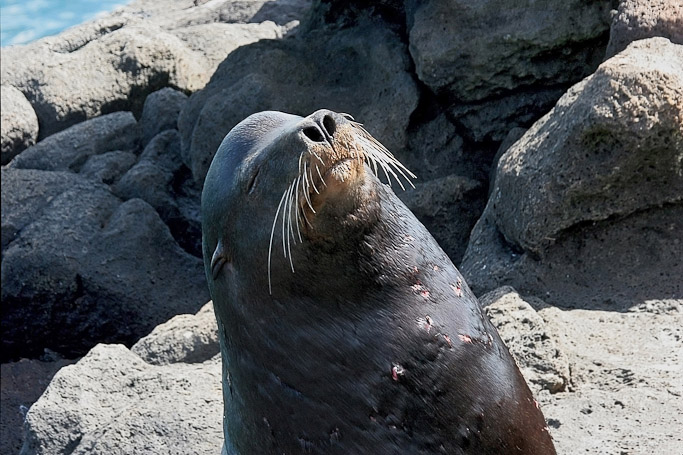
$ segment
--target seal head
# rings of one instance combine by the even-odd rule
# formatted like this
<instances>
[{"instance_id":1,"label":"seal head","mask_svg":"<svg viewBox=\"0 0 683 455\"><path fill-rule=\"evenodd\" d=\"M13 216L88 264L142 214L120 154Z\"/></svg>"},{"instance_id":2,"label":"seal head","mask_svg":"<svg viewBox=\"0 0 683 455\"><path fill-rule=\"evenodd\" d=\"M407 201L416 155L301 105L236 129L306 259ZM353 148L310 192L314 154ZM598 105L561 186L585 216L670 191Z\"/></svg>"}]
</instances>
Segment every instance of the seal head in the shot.
<instances>
[{"instance_id":1,"label":"seal head","mask_svg":"<svg viewBox=\"0 0 683 455\"><path fill-rule=\"evenodd\" d=\"M244 454L290 453L335 454L365 453L448 454L555 453L545 421L513 359L456 268L427 231L377 175L402 186L414 176L350 116L322 109L305 118L278 112L262 112L248 117L231 131L220 146L208 172L202 196L203 246L206 274L217 318L223 364L224 428L227 453Z\"/></svg>"}]
</instances>

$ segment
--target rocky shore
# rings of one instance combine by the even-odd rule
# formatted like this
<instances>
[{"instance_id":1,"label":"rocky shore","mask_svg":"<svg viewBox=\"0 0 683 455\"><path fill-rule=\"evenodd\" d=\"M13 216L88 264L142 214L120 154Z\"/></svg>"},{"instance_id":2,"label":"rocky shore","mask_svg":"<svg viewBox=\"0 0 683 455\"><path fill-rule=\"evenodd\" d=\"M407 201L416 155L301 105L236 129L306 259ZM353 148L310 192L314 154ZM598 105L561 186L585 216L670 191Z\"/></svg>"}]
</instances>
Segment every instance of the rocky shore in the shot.
<instances>
[{"instance_id":1,"label":"rocky shore","mask_svg":"<svg viewBox=\"0 0 683 455\"><path fill-rule=\"evenodd\" d=\"M420 177L415 189L399 195L436 238L467 279L512 352L542 406L559 453L643 454L680 452L683 447L683 89L683 6L676 0L467 1L195 0L138 0L106 16L26 45L1 48L2 120L2 375L1 454L111 453L218 454L223 439L219 348L201 260L199 202L203 180L216 148L229 129L252 112L275 109L304 116L322 107L350 113Z\"/></svg>"}]
</instances>

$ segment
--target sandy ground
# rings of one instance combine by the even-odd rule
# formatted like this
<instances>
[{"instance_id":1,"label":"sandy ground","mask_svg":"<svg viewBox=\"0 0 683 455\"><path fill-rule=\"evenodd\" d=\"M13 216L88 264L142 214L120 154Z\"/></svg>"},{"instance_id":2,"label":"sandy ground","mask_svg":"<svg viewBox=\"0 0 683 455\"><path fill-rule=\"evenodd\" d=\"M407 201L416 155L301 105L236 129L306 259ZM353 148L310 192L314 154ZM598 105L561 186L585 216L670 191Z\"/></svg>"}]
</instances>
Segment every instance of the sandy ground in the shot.
<instances>
[{"instance_id":1,"label":"sandy ground","mask_svg":"<svg viewBox=\"0 0 683 455\"><path fill-rule=\"evenodd\" d=\"M564 310L548 307L539 311L552 333L558 334L559 344L569 358L571 373L571 383L568 391L552 395L546 392L538 396L560 454L650 454L675 455L683 454L683 312L683 301L655 301L644 310L624 313L586 310Z\"/></svg>"}]
</instances>

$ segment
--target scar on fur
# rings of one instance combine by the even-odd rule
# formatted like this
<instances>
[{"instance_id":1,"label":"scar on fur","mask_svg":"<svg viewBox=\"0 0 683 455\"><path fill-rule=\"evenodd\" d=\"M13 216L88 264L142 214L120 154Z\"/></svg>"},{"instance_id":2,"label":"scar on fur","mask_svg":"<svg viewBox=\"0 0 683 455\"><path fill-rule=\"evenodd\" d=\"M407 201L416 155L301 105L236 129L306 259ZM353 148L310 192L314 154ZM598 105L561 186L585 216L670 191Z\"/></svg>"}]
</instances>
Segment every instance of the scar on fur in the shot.
<instances>
[{"instance_id":1,"label":"scar on fur","mask_svg":"<svg viewBox=\"0 0 683 455\"><path fill-rule=\"evenodd\" d=\"M458 336L461 341L467 343L473 344L473 342L470 336L461 334L458 335Z\"/></svg>"}]
</instances>

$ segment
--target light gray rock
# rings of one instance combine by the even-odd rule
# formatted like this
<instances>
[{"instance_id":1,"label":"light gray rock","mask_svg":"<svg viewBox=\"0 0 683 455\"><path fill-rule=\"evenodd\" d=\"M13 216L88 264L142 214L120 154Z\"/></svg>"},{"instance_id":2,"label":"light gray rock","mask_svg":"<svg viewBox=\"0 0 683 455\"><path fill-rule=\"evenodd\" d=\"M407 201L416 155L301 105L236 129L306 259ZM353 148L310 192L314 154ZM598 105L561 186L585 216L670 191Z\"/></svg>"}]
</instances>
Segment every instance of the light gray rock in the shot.
<instances>
[{"instance_id":1,"label":"light gray rock","mask_svg":"<svg viewBox=\"0 0 683 455\"><path fill-rule=\"evenodd\" d=\"M0 122L1 126L1 135L0 164L6 164L15 156L28 147L34 144L37 140L39 127L36 115L31 105L23 94L17 89L10 85L2 85L0 88L0 104L2 105Z\"/></svg>"},{"instance_id":2,"label":"light gray rock","mask_svg":"<svg viewBox=\"0 0 683 455\"><path fill-rule=\"evenodd\" d=\"M96 116L120 110L130 110L139 115L148 94L167 86L190 92L200 89L207 83L218 65L228 53L240 46L263 39L278 39L290 28L270 22L262 24L208 24L203 21L220 20L220 14L210 14L196 21L188 20L198 9L207 10L206 5L187 4L184 11L180 2L165 2L166 11L151 8L151 2L144 2L136 8L125 8L100 19L72 28L57 36L45 38L29 44L2 48L2 66L0 73L2 84L14 85L24 93L34 108L40 123L40 138L46 137L71 125ZM161 17L150 18L150 11L160 13Z\"/></svg>"},{"instance_id":3,"label":"light gray rock","mask_svg":"<svg viewBox=\"0 0 683 455\"><path fill-rule=\"evenodd\" d=\"M187 314L179 315L158 326L148 335L141 339L132 347L131 351L141 357L145 362L155 365L164 365L174 363L200 363L217 356L220 352L216 322L212 302L205 304L196 314Z\"/></svg>"},{"instance_id":4,"label":"light gray rock","mask_svg":"<svg viewBox=\"0 0 683 455\"><path fill-rule=\"evenodd\" d=\"M144 147L159 133L168 129L177 129L177 120L179 113L188 97L181 92L168 87L150 94L145 100L141 117L139 122L142 135L142 143Z\"/></svg>"},{"instance_id":5,"label":"light gray rock","mask_svg":"<svg viewBox=\"0 0 683 455\"><path fill-rule=\"evenodd\" d=\"M406 49L396 34L380 24L366 21L354 27L331 34L324 30L315 31L286 40L260 42L239 48L225 60L205 89L192 95L189 102L181 113L178 124L181 133L183 159L197 181L202 182L218 145L231 128L250 114L265 110L277 110L306 116L322 107L350 113L391 150L398 151L406 146L406 132L410 115L418 104L418 89L409 72L410 63ZM315 56L315 65L311 65L311 56Z\"/></svg>"},{"instance_id":6,"label":"light gray rock","mask_svg":"<svg viewBox=\"0 0 683 455\"><path fill-rule=\"evenodd\" d=\"M195 312L208 298L202 262L179 247L154 209L140 199L132 199L122 204L105 186L73 174L19 169L2 169L3 210L2 299L3 358L32 355L46 347L67 355L80 355L99 341L133 342L175 314Z\"/></svg>"},{"instance_id":7,"label":"light gray rock","mask_svg":"<svg viewBox=\"0 0 683 455\"><path fill-rule=\"evenodd\" d=\"M663 37L633 42L626 50L601 65L596 73L572 88L549 114L540 120L500 158L493 190L484 213L475 226L460 269L476 294L510 284L525 295L534 295L553 305L623 311L653 299L683 298L683 283L677 277L683 274L683 237L683 122L683 46L672 44Z\"/></svg>"},{"instance_id":8,"label":"light gray rock","mask_svg":"<svg viewBox=\"0 0 683 455\"><path fill-rule=\"evenodd\" d=\"M683 46L675 45L662 37L635 42L624 52L602 64L595 74L575 86L563 96L552 111L540 120L502 156L497 168L496 182L489 203L492 218L508 241L528 251L538 252L562 231L580 222L601 220L683 200Z\"/></svg>"},{"instance_id":9,"label":"light gray rock","mask_svg":"<svg viewBox=\"0 0 683 455\"><path fill-rule=\"evenodd\" d=\"M216 358L200 364L180 363L162 366L150 365L121 345L97 345L76 364L63 368L57 373L45 392L28 412L25 425L25 441L21 455L43 455L59 453L80 454L104 454L123 453L127 454L212 455L219 453L222 442L222 404L220 359Z\"/></svg>"},{"instance_id":10,"label":"light gray rock","mask_svg":"<svg viewBox=\"0 0 683 455\"><path fill-rule=\"evenodd\" d=\"M486 189L482 183L469 178L455 175L451 175L424 182L416 182L415 189L408 189L405 193L397 189L397 194L416 216L427 228L454 263L459 263L466 249L471 231L484 207L486 199Z\"/></svg>"},{"instance_id":11,"label":"light gray rock","mask_svg":"<svg viewBox=\"0 0 683 455\"><path fill-rule=\"evenodd\" d=\"M80 170L79 174L96 181L110 185L114 183L129 169L135 164L138 158L133 152L125 151L111 151L89 157Z\"/></svg>"},{"instance_id":12,"label":"light gray rock","mask_svg":"<svg viewBox=\"0 0 683 455\"><path fill-rule=\"evenodd\" d=\"M683 44L683 4L678 0L620 0L617 12L613 18L610 30L610 38L606 52L606 58L612 57L626 48L632 41L659 36L667 38L674 43Z\"/></svg>"},{"instance_id":13,"label":"light gray rock","mask_svg":"<svg viewBox=\"0 0 683 455\"><path fill-rule=\"evenodd\" d=\"M56 171L78 171L91 156L117 150L133 150L138 146L139 138L139 131L136 120L130 112L116 112L80 123L47 138L24 151L11 162L7 167L22 169L34 169Z\"/></svg>"},{"instance_id":14,"label":"light gray rock","mask_svg":"<svg viewBox=\"0 0 683 455\"><path fill-rule=\"evenodd\" d=\"M565 391L570 381L570 369L567 356L553 336L542 317L538 314L534 308L511 287L503 287L480 296L480 302L485 308L487 314L515 359L527 382L535 393L544 390L554 393ZM536 299L534 303L539 307L547 306L542 302Z\"/></svg>"}]
</instances>

